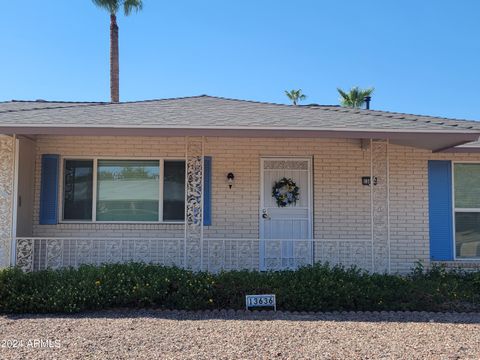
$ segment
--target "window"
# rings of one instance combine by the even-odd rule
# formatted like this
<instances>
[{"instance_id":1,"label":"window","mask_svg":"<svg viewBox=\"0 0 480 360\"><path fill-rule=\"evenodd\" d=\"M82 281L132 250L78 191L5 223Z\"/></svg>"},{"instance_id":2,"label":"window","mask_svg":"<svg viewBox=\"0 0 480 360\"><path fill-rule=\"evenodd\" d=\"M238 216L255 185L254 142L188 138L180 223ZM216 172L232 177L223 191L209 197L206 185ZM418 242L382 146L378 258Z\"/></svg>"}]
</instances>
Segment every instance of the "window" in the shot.
<instances>
[{"instance_id":1,"label":"window","mask_svg":"<svg viewBox=\"0 0 480 360\"><path fill-rule=\"evenodd\" d=\"M64 188L63 217L64 221L139 222L184 221L185 191L185 161L179 160L110 160L104 159L92 160L64 160Z\"/></svg>"},{"instance_id":2,"label":"window","mask_svg":"<svg viewBox=\"0 0 480 360\"><path fill-rule=\"evenodd\" d=\"M454 188L455 236L456 258L480 258L480 164L458 163L454 165Z\"/></svg>"},{"instance_id":3,"label":"window","mask_svg":"<svg viewBox=\"0 0 480 360\"><path fill-rule=\"evenodd\" d=\"M92 216L93 162L92 160L66 160L64 164L64 191L63 216L64 220L91 220Z\"/></svg>"},{"instance_id":4,"label":"window","mask_svg":"<svg viewBox=\"0 0 480 360\"><path fill-rule=\"evenodd\" d=\"M163 209L164 213L163 216L164 220L184 220L185 214L185 161L164 161L164 185Z\"/></svg>"},{"instance_id":5,"label":"window","mask_svg":"<svg viewBox=\"0 0 480 360\"><path fill-rule=\"evenodd\" d=\"M159 161L132 160L98 160L97 171L97 221L158 221L159 209Z\"/></svg>"}]
</instances>

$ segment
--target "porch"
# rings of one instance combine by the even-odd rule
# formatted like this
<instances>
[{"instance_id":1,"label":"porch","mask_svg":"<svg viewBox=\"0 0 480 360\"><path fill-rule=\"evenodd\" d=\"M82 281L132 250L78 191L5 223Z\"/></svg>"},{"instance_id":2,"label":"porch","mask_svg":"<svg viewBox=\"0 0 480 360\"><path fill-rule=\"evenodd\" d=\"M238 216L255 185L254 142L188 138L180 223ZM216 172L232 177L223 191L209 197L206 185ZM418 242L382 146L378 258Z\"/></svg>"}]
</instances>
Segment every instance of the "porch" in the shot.
<instances>
[{"instance_id":1,"label":"porch","mask_svg":"<svg viewBox=\"0 0 480 360\"><path fill-rule=\"evenodd\" d=\"M34 139L5 137L4 142L13 141L15 195L12 199L15 235L10 248L11 263L27 271L93 264L137 261L214 272L222 270L271 270L292 269L317 262L359 267L369 271L390 271L388 187L388 141L367 140L366 144L354 139L288 139L291 151L279 150L286 140L205 138L201 137L157 138L39 136ZM69 159L91 160L94 168L101 166L101 159L139 159L149 161L161 158L159 173L165 174L165 162L171 158L185 161L185 220L177 221L158 221L99 221L99 201L93 201L92 221L65 219L66 173ZM53 191L59 199L53 207L53 222L42 222L42 185L44 172L44 157L58 152L58 184ZM293 178L301 188L302 198L296 203L284 209L275 205L271 193L272 183L283 176ZM376 179L376 186L361 185L362 174ZM231 189L225 175L234 172L236 177ZM348 157L356 158L354 169ZM320 199L313 196L314 191L321 195ZM97 193L103 187L93 186ZM341 156L337 152L343 147Z\"/></svg>"}]
</instances>

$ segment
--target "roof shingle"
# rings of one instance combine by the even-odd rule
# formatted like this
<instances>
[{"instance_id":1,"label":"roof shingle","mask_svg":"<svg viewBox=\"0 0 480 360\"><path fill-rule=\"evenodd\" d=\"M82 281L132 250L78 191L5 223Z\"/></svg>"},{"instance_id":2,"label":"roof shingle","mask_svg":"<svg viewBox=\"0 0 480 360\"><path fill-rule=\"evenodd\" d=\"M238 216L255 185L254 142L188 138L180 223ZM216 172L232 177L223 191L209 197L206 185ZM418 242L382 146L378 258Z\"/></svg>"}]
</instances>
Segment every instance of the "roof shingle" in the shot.
<instances>
[{"instance_id":1,"label":"roof shingle","mask_svg":"<svg viewBox=\"0 0 480 360\"><path fill-rule=\"evenodd\" d=\"M0 127L18 126L55 127L67 126L74 127L116 127L169 128L173 127L204 128L233 128L312 129L316 130L325 129L427 131L476 132L480 130L480 123L475 122L370 110L349 109L336 106L296 106L230 99L202 95L202 96L157 100L118 103L54 102L21 102L17 101L0 103Z\"/></svg>"}]
</instances>

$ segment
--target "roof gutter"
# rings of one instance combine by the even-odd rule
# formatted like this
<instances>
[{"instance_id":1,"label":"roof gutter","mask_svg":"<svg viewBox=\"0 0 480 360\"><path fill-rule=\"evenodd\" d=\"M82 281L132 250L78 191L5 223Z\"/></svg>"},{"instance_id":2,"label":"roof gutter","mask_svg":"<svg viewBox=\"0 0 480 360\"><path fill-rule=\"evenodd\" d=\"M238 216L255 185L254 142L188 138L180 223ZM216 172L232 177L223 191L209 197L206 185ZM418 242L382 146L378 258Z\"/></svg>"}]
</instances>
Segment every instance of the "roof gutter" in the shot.
<instances>
[{"instance_id":1,"label":"roof gutter","mask_svg":"<svg viewBox=\"0 0 480 360\"><path fill-rule=\"evenodd\" d=\"M480 148L472 147L460 147L473 141L463 141L452 145L451 145L432 151L435 153L440 153L445 152L443 153L456 152L480 152ZM464 148L468 150L464 151L458 150ZM477 149L477 151L469 151L468 149L472 149L473 150Z\"/></svg>"},{"instance_id":2,"label":"roof gutter","mask_svg":"<svg viewBox=\"0 0 480 360\"><path fill-rule=\"evenodd\" d=\"M446 153L480 153L480 147L472 146L460 146L463 145L470 143L468 142L465 143L456 145L457 146L452 147L448 147L444 149L441 149L435 152Z\"/></svg>"},{"instance_id":3,"label":"roof gutter","mask_svg":"<svg viewBox=\"0 0 480 360\"><path fill-rule=\"evenodd\" d=\"M379 132L394 133L398 132L419 133L475 133L480 135L480 130L464 129L456 127L454 132L450 128L440 129L407 129L407 130L392 128L370 128L366 129L358 128L341 127L337 128L333 127L323 128L316 126L301 126L297 127L293 126L274 127L270 126L229 126L207 125L171 125L141 124L137 125L121 124L115 124L107 126L100 124L87 124L83 126L76 124L43 124L39 125L33 124L0 124L0 132L9 129L12 131L22 131L22 129L88 129L151 129L204 130L265 130L274 131L278 130L295 131L337 131L341 132L345 131L360 132Z\"/></svg>"},{"instance_id":4,"label":"roof gutter","mask_svg":"<svg viewBox=\"0 0 480 360\"><path fill-rule=\"evenodd\" d=\"M4 124L0 126L0 133L12 133L16 132L21 133L51 134L52 132L63 131L87 131L91 130L96 133L99 131L145 131L149 132L157 130L164 131L170 130L185 131L264 131L275 132L279 131L298 132L307 131L327 133L334 132L360 133L367 134L371 133L390 134L400 133L419 134L471 134L480 137L480 130L465 129L453 131L447 129L443 130L435 129L410 129L406 130L400 129L380 129L372 128L368 129L356 128L334 128L306 127L277 127L255 126L217 126L207 125L203 126L193 125L180 126L176 125L164 125L158 126L150 124L140 125L112 125L108 126L95 124L90 124L84 126L65 124L58 125L54 124L35 125L31 124L18 124L8 125Z\"/></svg>"},{"instance_id":5,"label":"roof gutter","mask_svg":"<svg viewBox=\"0 0 480 360\"><path fill-rule=\"evenodd\" d=\"M0 126L0 133L4 134L31 135L84 136L168 136L182 137L187 136L241 137L260 138L331 138L354 139L387 139L400 145L411 146L431 150L435 152L446 151L456 146L479 140L480 132L472 131L447 131L439 130L433 131L417 130L401 131L397 129L378 130L346 129L322 129L294 128L286 129L282 128L234 127L230 128L208 127L152 127L108 127L104 126L90 127L66 126Z\"/></svg>"}]
</instances>

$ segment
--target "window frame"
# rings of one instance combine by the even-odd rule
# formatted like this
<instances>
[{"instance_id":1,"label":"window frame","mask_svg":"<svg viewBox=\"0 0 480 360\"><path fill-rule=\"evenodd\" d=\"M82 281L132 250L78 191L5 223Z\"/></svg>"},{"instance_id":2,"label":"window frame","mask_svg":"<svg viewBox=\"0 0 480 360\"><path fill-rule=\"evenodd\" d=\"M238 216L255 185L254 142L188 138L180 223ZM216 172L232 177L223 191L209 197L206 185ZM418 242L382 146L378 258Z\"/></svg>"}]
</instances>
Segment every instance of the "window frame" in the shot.
<instances>
[{"instance_id":1,"label":"window frame","mask_svg":"<svg viewBox=\"0 0 480 360\"><path fill-rule=\"evenodd\" d=\"M455 164L473 164L480 165L480 161L476 161L472 160L468 161L462 161L451 161L451 181L452 187L451 185L452 191L452 216L453 238L453 251L454 257L453 257L455 261L476 261L476 262L480 261L480 257L466 258L468 257L457 257L456 244L456 214L461 212L466 213L480 213L480 208L456 208L455 201Z\"/></svg>"},{"instance_id":2,"label":"window frame","mask_svg":"<svg viewBox=\"0 0 480 360\"><path fill-rule=\"evenodd\" d=\"M163 199L164 177L164 161L181 161L185 162L185 172L186 170L186 161L184 157L138 157L132 156L128 157L124 156L71 156L69 155L60 157L61 162L59 188L59 194L61 201L59 201L58 208L60 216L58 224L148 224L185 224L185 219L176 221L171 220L163 221ZM96 220L98 181L97 183L98 161L101 160L142 160L159 161L159 207L158 211L159 217L159 221L100 221ZM92 220L68 220L64 219L64 186L65 181L64 177L65 171L65 162L69 160L89 160L93 161L93 177L92 182L93 186L92 193Z\"/></svg>"}]
</instances>

